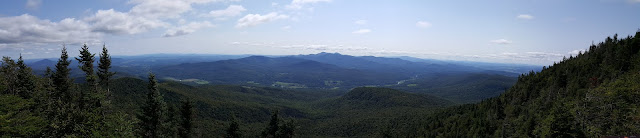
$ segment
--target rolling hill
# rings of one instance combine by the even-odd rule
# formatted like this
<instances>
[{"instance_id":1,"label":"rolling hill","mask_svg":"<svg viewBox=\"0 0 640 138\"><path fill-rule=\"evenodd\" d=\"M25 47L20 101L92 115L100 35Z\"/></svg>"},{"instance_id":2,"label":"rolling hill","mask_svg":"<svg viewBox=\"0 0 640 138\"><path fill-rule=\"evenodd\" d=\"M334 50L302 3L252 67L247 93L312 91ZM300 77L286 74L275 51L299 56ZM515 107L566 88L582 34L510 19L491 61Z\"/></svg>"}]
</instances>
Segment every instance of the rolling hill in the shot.
<instances>
[{"instance_id":1,"label":"rolling hill","mask_svg":"<svg viewBox=\"0 0 640 138\"><path fill-rule=\"evenodd\" d=\"M212 62L188 63L160 68L156 70L157 74L171 77L184 79L191 78L206 80L214 83L247 84L248 82L261 84L264 86L274 86L304 88L321 88L350 87L369 85L375 85L392 83L396 80L402 79L402 77L396 76L389 74L383 74L353 69L342 68L335 65L323 63L315 61L290 57L281 57L273 58L261 56L253 56L245 58Z\"/></svg>"},{"instance_id":2,"label":"rolling hill","mask_svg":"<svg viewBox=\"0 0 640 138\"><path fill-rule=\"evenodd\" d=\"M278 110L284 118L294 120L297 127L296 135L302 137L377 137L382 135L389 127L394 127L394 131L401 132L411 131L408 129L417 125L420 116L434 112L439 109L453 104L453 102L432 96L420 94L414 94L386 88L364 87L354 89L343 96L334 96L331 91L323 92L311 92L287 90L264 87L255 87L224 85L208 85L192 86L174 82L168 81L160 84L160 90L169 106L177 104L183 99L191 99L195 104L196 109L198 130L208 132L202 132L204 137L218 137L214 134L221 134L234 114L241 122L241 132L247 137L259 136L260 132L267 122L272 111ZM118 111L123 111L133 115L140 111L139 106L144 103L140 100L146 96L146 81L134 78L118 78L112 84L113 102Z\"/></svg>"}]
</instances>

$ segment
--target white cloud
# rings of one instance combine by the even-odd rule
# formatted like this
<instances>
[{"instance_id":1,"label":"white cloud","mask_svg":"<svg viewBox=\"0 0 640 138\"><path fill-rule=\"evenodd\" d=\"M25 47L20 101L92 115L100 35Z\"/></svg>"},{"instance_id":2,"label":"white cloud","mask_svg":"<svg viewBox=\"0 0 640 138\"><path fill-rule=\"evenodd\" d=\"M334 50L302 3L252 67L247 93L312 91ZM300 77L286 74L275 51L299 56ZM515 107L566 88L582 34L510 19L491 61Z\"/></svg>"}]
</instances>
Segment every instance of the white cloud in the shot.
<instances>
[{"instance_id":1,"label":"white cloud","mask_svg":"<svg viewBox=\"0 0 640 138\"><path fill-rule=\"evenodd\" d=\"M416 27L423 28L428 28L432 26L433 25L429 22L425 21L419 21L416 23Z\"/></svg>"},{"instance_id":2,"label":"white cloud","mask_svg":"<svg viewBox=\"0 0 640 138\"><path fill-rule=\"evenodd\" d=\"M498 54L494 54L472 55L462 55L462 56L476 59L480 58L485 59L496 59L500 60L521 61L545 62L552 61L557 61L561 60L565 56L564 55L556 53L540 52L525 52L521 53L504 52L502 53Z\"/></svg>"},{"instance_id":3,"label":"white cloud","mask_svg":"<svg viewBox=\"0 0 640 138\"><path fill-rule=\"evenodd\" d=\"M504 45L514 43L512 41L504 39L498 39L496 40L489 41L492 43L495 44L503 44Z\"/></svg>"},{"instance_id":4,"label":"white cloud","mask_svg":"<svg viewBox=\"0 0 640 138\"><path fill-rule=\"evenodd\" d=\"M166 31L164 35L163 33L163 37L171 37L185 35L190 34L196 31L197 30L203 28L214 27L216 26L207 21L203 21L205 22L192 22L186 25L178 27L172 28Z\"/></svg>"},{"instance_id":5,"label":"white cloud","mask_svg":"<svg viewBox=\"0 0 640 138\"><path fill-rule=\"evenodd\" d=\"M125 12L115 11L114 9L104 10L99 10L93 14L81 19L67 18L57 22L41 19L37 17L26 14L18 16L4 17L0 17L0 44L5 46L9 45L14 46L36 43L90 43L97 42L106 34L112 34L116 35L127 34L135 34L147 32L154 29L173 26L166 20L175 20L183 26L179 27L171 28L165 33L165 36L176 36L191 33L200 28L214 26L207 22L184 24L189 22L181 18L181 15L193 10L192 4L203 4L213 2L231 2L240 0L130 0L128 4L134 4L130 10ZM25 8L37 9L41 4L43 0L27 0Z\"/></svg>"},{"instance_id":6,"label":"white cloud","mask_svg":"<svg viewBox=\"0 0 640 138\"><path fill-rule=\"evenodd\" d=\"M132 0L128 2L135 5L127 12L120 12L112 9L108 10L99 10L94 15L84 19L87 22L92 25L93 31L111 34L136 34L146 32L158 28L171 26L169 22L164 22L168 19L177 19L184 24L187 21L182 21L181 15L193 10L192 5L197 4L202 4L214 2L226 2L239 1L237 0Z\"/></svg>"},{"instance_id":7,"label":"white cloud","mask_svg":"<svg viewBox=\"0 0 640 138\"><path fill-rule=\"evenodd\" d=\"M192 10L191 6L192 2L180 0L134 0L130 2L137 4L128 12L133 16L149 18L155 19L162 18L178 18L181 14L186 12Z\"/></svg>"},{"instance_id":8,"label":"white cloud","mask_svg":"<svg viewBox=\"0 0 640 138\"><path fill-rule=\"evenodd\" d=\"M41 7L42 1L43 0L27 0L25 7L26 9L31 10L35 10L39 9L40 5Z\"/></svg>"},{"instance_id":9,"label":"white cloud","mask_svg":"<svg viewBox=\"0 0 640 138\"><path fill-rule=\"evenodd\" d=\"M575 56L579 54L579 53L583 53L587 50L583 49L576 49L578 50L574 50L567 53L570 55L574 55Z\"/></svg>"},{"instance_id":10,"label":"white cloud","mask_svg":"<svg viewBox=\"0 0 640 138\"><path fill-rule=\"evenodd\" d=\"M373 54L391 55L405 55L420 54L424 54L422 53L415 52L409 51L393 50L388 50L382 49L384 50L380 50L369 52Z\"/></svg>"},{"instance_id":11,"label":"white cloud","mask_svg":"<svg viewBox=\"0 0 640 138\"><path fill-rule=\"evenodd\" d=\"M57 22L52 22L48 20L42 20L34 16L27 14L22 14L24 15L9 17L0 17L0 44L34 43L77 43L98 41L101 36L99 33L92 32L89 25L79 20L72 18L67 18Z\"/></svg>"},{"instance_id":12,"label":"white cloud","mask_svg":"<svg viewBox=\"0 0 640 138\"><path fill-rule=\"evenodd\" d=\"M370 48L365 47L351 46L337 45L317 44L294 44L292 45L276 46L276 48L290 49L301 50L305 50L324 51L343 52L359 51L363 51L370 50Z\"/></svg>"},{"instance_id":13,"label":"white cloud","mask_svg":"<svg viewBox=\"0 0 640 138\"><path fill-rule=\"evenodd\" d=\"M364 34L372 32L372 30L368 29L362 29L358 30L351 32L354 34Z\"/></svg>"},{"instance_id":14,"label":"white cloud","mask_svg":"<svg viewBox=\"0 0 640 138\"><path fill-rule=\"evenodd\" d=\"M516 17L516 18L520 19L529 20L534 19L534 16L527 14L521 14Z\"/></svg>"},{"instance_id":15,"label":"white cloud","mask_svg":"<svg viewBox=\"0 0 640 138\"><path fill-rule=\"evenodd\" d=\"M548 60L558 60L562 59L563 56L564 58L564 55L555 53L537 52L526 52L524 55L525 58L530 59Z\"/></svg>"},{"instance_id":16,"label":"white cloud","mask_svg":"<svg viewBox=\"0 0 640 138\"><path fill-rule=\"evenodd\" d=\"M368 21L366 20L358 20L354 22L355 24L360 25L364 25L368 23Z\"/></svg>"},{"instance_id":17,"label":"white cloud","mask_svg":"<svg viewBox=\"0 0 640 138\"><path fill-rule=\"evenodd\" d=\"M322 2L330 2L333 0L294 0L290 3L292 4L286 5L286 7L287 9L298 10L302 9L304 6L304 5L317 3Z\"/></svg>"},{"instance_id":18,"label":"white cloud","mask_svg":"<svg viewBox=\"0 0 640 138\"><path fill-rule=\"evenodd\" d=\"M281 19L285 19L289 18L289 16L281 14L279 14L275 12L271 12L271 13L265 15L255 14L250 14L246 15L242 18L237 21L236 28L243 28L255 26L260 24L269 22Z\"/></svg>"},{"instance_id":19,"label":"white cloud","mask_svg":"<svg viewBox=\"0 0 640 138\"><path fill-rule=\"evenodd\" d=\"M240 15L243 12L247 10L241 5L231 5L225 9L221 10L219 10L211 11L209 14L214 17L231 17Z\"/></svg>"},{"instance_id":20,"label":"white cloud","mask_svg":"<svg viewBox=\"0 0 640 138\"><path fill-rule=\"evenodd\" d=\"M93 31L106 33L113 34L135 34L148 31L155 28L168 26L168 24L160 20L156 19L152 19L141 17L131 15L126 13L115 11L112 9L108 10L100 10L92 16L85 19L85 21L91 24Z\"/></svg>"}]
</instances>

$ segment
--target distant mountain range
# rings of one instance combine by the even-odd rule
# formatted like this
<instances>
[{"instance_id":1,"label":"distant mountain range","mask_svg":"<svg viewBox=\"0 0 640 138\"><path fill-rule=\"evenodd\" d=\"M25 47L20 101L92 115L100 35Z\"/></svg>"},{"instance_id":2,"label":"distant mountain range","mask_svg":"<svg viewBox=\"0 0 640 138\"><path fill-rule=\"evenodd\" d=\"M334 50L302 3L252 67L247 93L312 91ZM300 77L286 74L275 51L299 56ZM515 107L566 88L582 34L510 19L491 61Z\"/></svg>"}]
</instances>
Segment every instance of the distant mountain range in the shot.
<instances>
[{"instance_id":1,"label":"distant mountain range","mask_svg":"<svg viewBox=\"0 0 640 138\"><path fill-rule=\"evenodd\" d=\"M390 57L354 56L323 52L318 54L302 55L280 56L219 55L203 55L161 54L134 56L113 56L112 61L113 70L117 72L116 77L131 77L144 79L149 72L154 72L162 81L175 81L191 85L212 84L225 84L303 89L334 89L349 90L354 87L367 86L389 87L406 90L410 92L430 94L461 103L476 102L489 97L497 96L507 87L515 82L515 77L523 73L533 70L540 70L538 66L512 64L448 61L415 58L411 57ZM46 67L53 67L58 59L26 60L28 65L32 67L37 74L43 74ZM77 69L78 63L72 59L72 77L76 77L76 82L82 82L84 74ZM458 86L474 86L469 89L456 89ZM457 82L439 85L432 82ZM456 81L461 79L466 81Z\"/></svg>"}]
</instances>

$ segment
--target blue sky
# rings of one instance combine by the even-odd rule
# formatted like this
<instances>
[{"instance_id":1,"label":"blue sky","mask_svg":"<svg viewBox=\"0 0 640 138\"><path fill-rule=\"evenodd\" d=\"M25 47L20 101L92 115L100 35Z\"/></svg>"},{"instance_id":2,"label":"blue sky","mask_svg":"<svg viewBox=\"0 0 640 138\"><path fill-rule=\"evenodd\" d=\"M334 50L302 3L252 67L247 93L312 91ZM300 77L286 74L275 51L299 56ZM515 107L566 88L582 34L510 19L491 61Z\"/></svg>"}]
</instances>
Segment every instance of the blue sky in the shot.
<instances>
[{"instance_id":1,"label":"blue sky","mask_svg":"<svg viewBox=\"0 0 640 138\"><path fill-rule=\"evenodd\" d=\"M21 52L25 58L58 57L61 45L66 44L73 56L77 55L78 47L86 42L96 54L104 42L113 55L134 55L158 53L292 55L325 52L336 52L353 55L396 56L410 56L424 58L547 65L585 49L593 42L599 42L616 33L622 36L633 35L640 26L640 0L450 0L446 1L424 0L385 1L379 0L172 0L4 0L0 5L0 55L17 57Z\"/></svg>"}]
</instances>

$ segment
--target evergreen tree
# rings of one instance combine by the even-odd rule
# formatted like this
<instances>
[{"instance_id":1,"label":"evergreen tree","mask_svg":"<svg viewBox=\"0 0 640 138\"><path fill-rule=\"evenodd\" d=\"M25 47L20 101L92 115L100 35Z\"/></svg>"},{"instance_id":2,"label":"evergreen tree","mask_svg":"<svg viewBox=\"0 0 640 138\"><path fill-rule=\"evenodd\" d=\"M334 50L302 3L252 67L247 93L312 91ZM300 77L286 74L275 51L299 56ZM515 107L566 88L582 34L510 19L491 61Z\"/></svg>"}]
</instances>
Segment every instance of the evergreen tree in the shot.
<instances>
[{"instance_id":1,"label":"evergreen tree","mask_svg":"<svg viewBox=\"0 0 640 138\"><path fill-rule=\"evenodd\" d=\"M17 75L16 74L17 84L16 93L22 97L26 99L30 99L32 96L34 92L35 88L35 83L34 76L30 67L26 66L23 59L21 55L20 56L16 64L18 68Z\"/></svg>"},{"instance_id":2,"label":"evergreen tree","mask_svg":"<svg viewBox=\"0 0 640 138\"><path fill-rule=\"evenodd\" d=\"M181 117L180 128L178 131L181 138L190 138L192 135L194 125L193 124L194 118L195 116L193 108L193 103L188 99L184 101L183 101L180 109L180 113Z\"/></svg>"},{"instance_id":3,"label":"evergreen tree","mask_svg":"<svg viewBox=\"0 0 640 138\"><path fill-rule=\"evenodd\" d=\"M68 60L68 56L65 45L62 49L61 52L61 56L56 65L55 66L56 71L55 72L52 77L53 85L55 89L55 92L51 95L55 98L58 98L64 102L68 102L72 100L71 94L70 90L72 85L72 81L69 77L71 69L67 68L70 64L70 60Z\"/></svg>"},{"instance_id":4,"label":"evergreen tree","mask_svg":"<svg viewBox=\"0 0 640 138\"><path fill-rule=\"evenodd\" d=\"M94 74L93 65L95 58L95 54L91 54L89 51L88 47L85 43L80 51L80 53L79 57L75 58L78 62L80 64L79 67L83 72L85 72L87 84L91 85L92 86L96 85L96 77Z\"/></svg>"},{"instance_id":5,"label":"evergreen tree","mask_svg":"<svg viewBox=\"0 0 640 138\"><path fill-rule=\"evenodd\" d=\"M22 98L17 95L7 94L0 94L0 137L41 137L41 133L44 129L48 122L32 110L30 110L34 108L34 104L31 100Z\"/></svg>"},{"instance_id":6,"label":"evergreen tree","mask_svg":"<svg viewBox=\"0 0 640 138\"><path fill-rule=\"evenodd\" d=\"M81 100L80 101L80 108L88 110L98 110L96 111L98 114L102 114L101 111L103 100L104 95L99 92L97 85L97 77L94 73L93 66L95 54L90 54L88 47L85 43L80 52L79 58L75 58L78 62L80 64L79 67L85 73L86 81L90 88L86 91L80 91Z\"/></svg>"},{"instance_id":7,"label":"evergreen tree","mask_svg":"<svg viewBox=\"0 0 640 138\"><path fill-rule=\"evenodd\" d=\"M262 136L272 138L277 136L277 134L279 127L279 123L278 110L277 110L272 114L271 119L266 129L262 132Z\"/></svg>"},{"instance_id":8,"label":"evergreen tree","mask_svg":"<svg viewBox=\"0 0 640 138\"><path fill-rule=\"evenodd\" d=\"M145 104L142 108L143 113L139 118L141 121L140 128L141 126L141 136L146 137L155 138L163 136L164 124L167 117L166 114L167 112L166 105L161 94L158 89L158 85L154 74L150 73L149 76L149 82L148 87L149 91L147 95L147 99Z\"/></svg>"},{"instance_id":9,"label":"evergreen tree","mask_svg":"<svg viewBox=\"0 0 640 138\"><path fill-rule=\"evenodd\" d=\"M180 122L181 119L178 107L174 104L168 104L167 107L167 118L163 125L164 126L162 132L164 132L163 136L164 135L166 137L177 137L179 136L178 131L181 129Z\"/></svg>"},{"instance_id":10,"label":"evergreen tree","mask_svg":"<svg viewBox=\"0 0 640 138\"><path fill-rule=\"evenodd\" d=\"M71 69L68 68L70 61L67 54L66 47L63 45L60 58L55 66L56 71L52 74L51 78L54 89L54 91L49 94L50 98L50 106L47 113L47 119L51 121L51 122L45 135L53 137L73 136L74 130L75 125L80 122L74 120L76 115L75 105L73 104L72 100L74 100L72 93L71 94L72 81L69 77Z\"/></svg>"},{"instance_id":11,"label":"evergreen tree","mask_svg":"<svg viewBox=\"0 0 640 138\"><path fill-rule=\"evenodd\" d=\"M229 138L237 138L241 137L241 134L239 132L239 124L237 119L235 115L233 113L232 115L232 119L230 124L226 131L227 135L226 137Z\"/></svg>"},{"instance_id":12,"label":"evergreen tree","mask_svg":"<svg viewBox=\"0 0 640 138\"><path fill-rule=\"evenodd\" d=\"M6 56L2 58L2 65L0 68L0 74L2 74L3 78L2 77L3 81L0 83L6 87L4 91L1 93L6 94L17 94L16 88L17 78L17 74L16 69L17 65L16 65L15 61L10 58L11 57L6 57Z\"/></svg>"},{"instance_id":13,"label":"evergreen tree","mask_svg":"<svg viewBox=\"0 0 640 138\"><path fill-rule=\"evenodd\" d=\"M288 121L284 121L280 127L279 130L277 137L282 138L292 138L294 136L295 128L294 121L292 120L286 120Z\"/></svg>"},{"instance_id":14,"label":"evergreen tree","mask_svg":"<svg viewBox=\"0 0 640 138\"><path fill-rule=\"evenodd\" d=\"M262 132L262 137L273 138L289 138L293 137L295 126L294 128L294 123L292 120L286 121L283 122L278 116L278 111L276 110L271 117L269 124L266 129Z\"/></svg>"},{"instance_id":15,"label":"evergreen tree","mask_svg":"<svg viewBox=\"0 0 640 138\"><path fill-rule=\"evenodd\" d=\"M106 87L107 91L106 96L108 101L110 96L109 81L111 76L115 75L115 73L109 71L111 67L111 57L108 53L108 51L105 45L103 45L102 53L99 56L98 70L97 75L98 75L100 84Z\"/></svg>"},{"instance_id":16,"label":"evergreen tree","mask_svg":"<svg viewBox=\"0 0 640 138\"><path fill-rule=\"evenodd\" d=\"M80 131L85 134L92 133L103 127L106 116L104 112L104 108L103 103L104 96L101 92L98 87L97 81L97 77L94 73L93 64L95 60L95 54L90 54L88 47L85 43L80 51L79 57L75 58L80 65L78 66L85 74L85 79L89 88L84 90L79 90L79 96L78 105L79 109L75 115L77 115L77 120L83 124L79 127L75 127Z\"/></svg>"}]
</instances>

